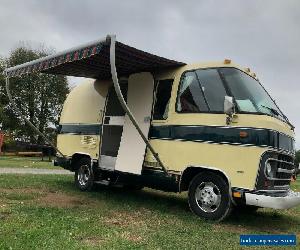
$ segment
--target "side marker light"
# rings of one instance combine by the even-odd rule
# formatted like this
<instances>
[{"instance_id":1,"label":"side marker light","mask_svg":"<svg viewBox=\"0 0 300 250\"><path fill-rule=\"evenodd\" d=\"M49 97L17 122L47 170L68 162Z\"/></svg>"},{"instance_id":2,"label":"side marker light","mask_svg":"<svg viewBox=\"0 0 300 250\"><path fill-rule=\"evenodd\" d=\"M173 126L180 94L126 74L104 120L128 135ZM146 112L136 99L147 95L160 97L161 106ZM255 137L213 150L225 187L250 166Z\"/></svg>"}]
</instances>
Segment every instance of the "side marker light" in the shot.
<instances>
[{"instance_id":1,"label":"side marker light","mask_svg":"<svg viewBox=\"0 0 300 250\"><path fill-rule=\"evenodd\" d=\"M237 198L241 198L242 196L243 195L239 192L233 192L233 197Z\"/></svg>"}]
</instances>

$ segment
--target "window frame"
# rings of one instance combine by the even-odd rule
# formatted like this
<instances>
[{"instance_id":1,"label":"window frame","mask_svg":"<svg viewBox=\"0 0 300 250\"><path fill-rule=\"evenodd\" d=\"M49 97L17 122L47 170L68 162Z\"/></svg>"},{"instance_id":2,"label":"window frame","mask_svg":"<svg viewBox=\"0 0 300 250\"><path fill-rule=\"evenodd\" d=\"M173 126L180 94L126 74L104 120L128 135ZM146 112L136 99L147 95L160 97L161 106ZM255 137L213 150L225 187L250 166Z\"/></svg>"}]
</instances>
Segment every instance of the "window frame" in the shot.
<instances>
[{"instance_id":1,"label":"window frame","mask_svg":"<svg viewBox=\"0 0 300 250\"><path fill-rule=\"evenodd\" d=\"M181 82L183 77L186 72L194 72L197 70L199 70L216 69L220 77L224 87L227 95L229 96L233 96L228 86L226 81L219 71L219 69L226 68L230 68L238 70L252 78L258 82L274 103L279 110L280 110L282 114L284 114L278 106L267 90L265 88L260 82L252 76L248 74L244 71L236 67L226 67L222 66L224 67L216 67L200 68L187 70L181 73L176 95L175 112L179 114L225 114L224 111L209 111L191 112L193 111L186 112L182 112L177 110L177 104L179 100L179 90L181 86ZM269 116L279 120L286 123L289 123L288 118L287 121L280 118L282 117L277 117L261 112L254 112L240 111L237 105L235 105L236 107L236 113L239 114L263 115Z\"/></svg>"},{"instance_id":2,"label":"window frame","mask_svg":"<svg viewBox=\"0 0 300 250\"><path fill-rule=\"evenodd\" d=\"M220 78L224 88L227 95L231 95L230 94L228 91L228 89L225 82L223 78L220 74L218 70L219 67L209 67L207 68L200 68L188 70L185 71L181 74L178 86L176 95L175 112L181 114L224 114L224 111L202 111L198 112L194 111L183 112L178 110L177 107L179 99L179 93L183 77L188 72L194 72L198 80L200 83L199 78L196 73L197 70L202 70L215 69L217 72ZM206 103L206 98L204 94L203 95ZM207 104L208 108L209 110L209 104ZM230 67L233 68L235 67Z\"/></svg>"},{"instance_id":3,"label":"window frame","mask_svg":"<svg viewBox=\"0 0 300 250\"><path fill-rule=\"evenodd\" d=\"M168 78L164 79L156 79L155 82L155 87L153 93L153 102L151 116L151 120L154 121L166 121L169 117L170 108L168 111L168 114L166 118L156 119L154 119L155 105L156 105L157 97L157 93L159 85L161 81L170 81L172 82L170 91L170 95L169 102L172 98L172 93L174 85L175 79L173 78ZM170 106L170 103L169 104Z\"/></svg>"},{"instance_id":4,"label":"window frame","mask_svg":"<svg viewBox=\"0 0 300 250\"><path fill-rule=\"evenodd\" d=\"M261 83L261 82L256 79L252 76L248 74L244 71L238 68L234 67L218 67L221 69L226 68L230 68L238 70L243 73L252 78L258 83L270 98L273 102L274 104L282 114L283 115L285 116L287 120L283 119L280 115L279 117L273 116L270 114L265 113L261 112L254 112L240 111L237 105L236 103L236 110L238 114L248 114L261 115L265 115L276 118L277 119L286 123L287 122L289 122L287 118L279 107L276 102L269 93L266 89ZM226 87L227 85L227 81L226 81L219 71L218 71L222 80ZM232 93L231 92L231 96L232 96L235 98Z\"/></svg>"}]
</instances>

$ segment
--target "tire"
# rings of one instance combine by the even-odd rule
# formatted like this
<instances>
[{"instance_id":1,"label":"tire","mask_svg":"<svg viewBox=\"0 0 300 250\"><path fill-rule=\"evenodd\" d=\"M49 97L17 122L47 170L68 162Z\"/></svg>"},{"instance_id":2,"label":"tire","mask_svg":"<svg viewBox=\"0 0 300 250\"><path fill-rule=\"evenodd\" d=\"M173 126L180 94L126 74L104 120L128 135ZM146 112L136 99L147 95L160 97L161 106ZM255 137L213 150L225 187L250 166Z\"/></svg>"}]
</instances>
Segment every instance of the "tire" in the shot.
<instances>
[{"instance_id":1,"label":"tire","mask_svg":"<svg viewBox=\"0 0 300 250\"><path fill-rule=\"evenodd\" d=\"M85 158L81 158L76 165L75 176L75 185L82 191L89 191L92 189L94 182L94 174L91 166L91 162L90 158L84 157Z\"/></svg>"},{"instance_id":2,"label":"tire","mask_svg":"<svg viewBox=\"0 0 300 250\"><path fill-rule=\"evenodd\" d=\"M194 213L200 217L208 220L221 221L230 215L233 206L230 195L229 191L229 187L226 181L220 176L212 172L203 172L194 177L189 186L188 195L188 199L190 208Z\"/></svg>"}]
</instances>

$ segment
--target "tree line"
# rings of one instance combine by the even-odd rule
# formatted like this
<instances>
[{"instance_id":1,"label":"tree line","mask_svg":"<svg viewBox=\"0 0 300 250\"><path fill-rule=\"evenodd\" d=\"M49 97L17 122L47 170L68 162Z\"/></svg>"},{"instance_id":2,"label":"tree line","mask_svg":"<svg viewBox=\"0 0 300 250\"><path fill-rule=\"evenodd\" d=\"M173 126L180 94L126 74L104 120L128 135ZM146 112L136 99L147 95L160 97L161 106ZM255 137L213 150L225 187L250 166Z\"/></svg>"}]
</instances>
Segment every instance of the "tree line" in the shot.
<instances>
[{"instance_id":1,"label":"tree line","mask_svg":"<svg viewBox=\"0 0 300 250\"><path fill-rule=\"evenodd\" d=\"M65 99L69 91L67 79L65 76L58 76L46 74L31 74L23 76L10 78L11 93L18 108L26 118L34 124L42 133L46 133L55 142L55 129L59 121L59 116ZM17 140L34 144L44 144L43 139L30 128L25 123L14 111L8 99L5 88L5 78L2 73L5 68L17 65L49 55L44 49L35 50L27 46L20 46L11 52L9 56L5 58L0 58L0 130L4 131L7 139L6 142Z\"/></svg>"},{"instance_id":2,"label":"tree line","mask_svg":"<svg viewBox=\"0 0 300 250\"><path fill-rule=\"evenodd\" d=\"M300 163L300 150L296 151L296 160L295 158L296 165L299 165Z\"/></svg>"}]
</instances>

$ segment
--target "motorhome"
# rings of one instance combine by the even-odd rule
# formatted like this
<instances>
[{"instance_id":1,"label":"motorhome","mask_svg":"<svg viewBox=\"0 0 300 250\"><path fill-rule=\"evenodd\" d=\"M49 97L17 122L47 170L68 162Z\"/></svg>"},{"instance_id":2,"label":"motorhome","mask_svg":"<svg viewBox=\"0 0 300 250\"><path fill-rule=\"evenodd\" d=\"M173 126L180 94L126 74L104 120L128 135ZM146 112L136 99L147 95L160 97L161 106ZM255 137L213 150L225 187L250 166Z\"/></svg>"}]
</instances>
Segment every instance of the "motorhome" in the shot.
<instances>
[{"instance_id":1,"label":"motorhome","mask_svg":"<svg viewBox=\"0 0 300 250\"><path fill-rule=\"evenodd\" d=\"M188 64L153 55L116 41L114 36L110 35L103 39L5 70L7 78L38 72L90 78L77 85L66 98L60 118L57 140L57 153L56 164L74 172L76 186L83 191L91 190L95 184L118 185L133 189L139 189L146 187L172 192L188 192L188 202L191 209L196 215L206 219L221 220L227 217L233 209L255 210L260 207L267 207L277 209L286 209L300 204L300 193L291 191L290 185L295 169L294 127L265 89L254 73L248 68L244 68L227 59L219 62Z\"/></svg>"}]
</instances>

